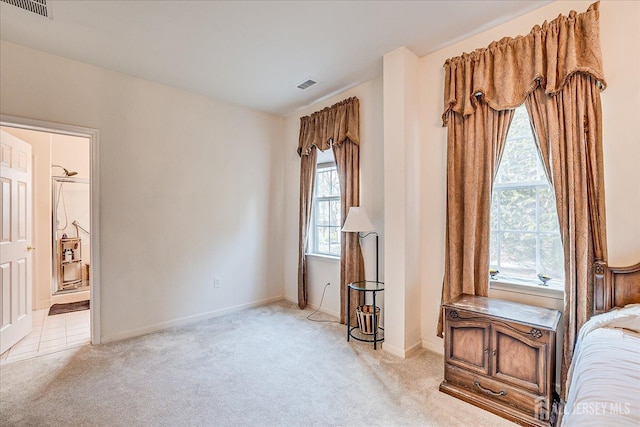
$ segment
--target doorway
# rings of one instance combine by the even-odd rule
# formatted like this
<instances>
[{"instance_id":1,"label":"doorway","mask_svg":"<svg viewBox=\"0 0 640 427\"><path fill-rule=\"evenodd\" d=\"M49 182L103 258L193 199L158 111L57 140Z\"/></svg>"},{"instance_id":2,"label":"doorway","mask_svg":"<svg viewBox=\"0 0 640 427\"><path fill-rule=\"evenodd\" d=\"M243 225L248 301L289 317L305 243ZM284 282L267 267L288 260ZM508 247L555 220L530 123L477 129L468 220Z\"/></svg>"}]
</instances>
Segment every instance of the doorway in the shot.
<instances>
[{"instance_id":1,"label":"doorway","mask_svg":"<svg viewBox=\"0 0 640 427\"><path fill-rule=\"evenodd\" d=\"M0 363L7 363L92 343L99 344L99 279L97 189L97 150L98 134L96 130L42 122L21 118L2 116L0 122L3 137L8 134L26 141L32 146L33 230L28 247L32 258L30 312L32 328L30 333L0 356ZM52 306L62 310L62 314L48 315ZM90 301L92 308L81 307L85 301Z\"/></svg>"}]
</instances>

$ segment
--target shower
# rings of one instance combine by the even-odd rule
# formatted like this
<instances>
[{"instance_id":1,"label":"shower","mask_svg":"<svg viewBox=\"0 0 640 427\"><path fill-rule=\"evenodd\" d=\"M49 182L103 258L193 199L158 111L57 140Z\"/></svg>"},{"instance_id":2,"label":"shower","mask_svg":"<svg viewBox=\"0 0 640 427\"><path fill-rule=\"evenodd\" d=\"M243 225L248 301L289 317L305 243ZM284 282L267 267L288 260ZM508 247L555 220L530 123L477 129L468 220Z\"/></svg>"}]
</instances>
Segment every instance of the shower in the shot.
<instances>
[{"instance_id":1,"label":"shower","mask_svg":"<svg viewBox=\"0 0 640 427\"><path fill-rule=\"evenodd\" d=\"M52 192L52 255L53 267L52 294L57 295L65 293L83 292L88 290L89 280L90 240L90 228L81 226L90 223L90 191L88 179L79 178L77 173L69 171L61 166L56 166L65 171L58 176L52 176L51 186Z\"/></svg>"},{"instance_id":2,"label":"shower","mask_svg":"<svg viewBox=\"0 0 640 427\"><path fill-rule=\"evenodd\" d=\"M63 169L63 170L65 174L64 176L69 177L77 175L77 172L73 171L69 171L65 168L59 165L56 165L52 164L51 167L57 167Z\"/></svg>"}]
</instances>

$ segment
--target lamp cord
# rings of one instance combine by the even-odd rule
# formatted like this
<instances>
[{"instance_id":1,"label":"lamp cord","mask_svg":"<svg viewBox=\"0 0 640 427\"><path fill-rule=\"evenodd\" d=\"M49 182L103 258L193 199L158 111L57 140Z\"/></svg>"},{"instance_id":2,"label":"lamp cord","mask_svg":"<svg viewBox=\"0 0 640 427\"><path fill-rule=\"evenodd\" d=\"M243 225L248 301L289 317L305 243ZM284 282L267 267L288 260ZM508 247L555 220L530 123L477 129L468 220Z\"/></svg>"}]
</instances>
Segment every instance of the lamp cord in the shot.
<instances>
[{"instance_id":1,"label":"lamp cord","mask_svg":"<svg viewBox=\"0 0 640 427\"><path fill-rule=\"evenodd\" d=\"M309 320L314 322L325 323L340 323L339 321L311 319L311 316L316 315L314 314L318 313L321 308L325 295L325 293L327 288L330 284L330 282L328 282L324 287L324 288L320 304L317 309L306 317L308 321Z\"/></svg>"}]
</instances>

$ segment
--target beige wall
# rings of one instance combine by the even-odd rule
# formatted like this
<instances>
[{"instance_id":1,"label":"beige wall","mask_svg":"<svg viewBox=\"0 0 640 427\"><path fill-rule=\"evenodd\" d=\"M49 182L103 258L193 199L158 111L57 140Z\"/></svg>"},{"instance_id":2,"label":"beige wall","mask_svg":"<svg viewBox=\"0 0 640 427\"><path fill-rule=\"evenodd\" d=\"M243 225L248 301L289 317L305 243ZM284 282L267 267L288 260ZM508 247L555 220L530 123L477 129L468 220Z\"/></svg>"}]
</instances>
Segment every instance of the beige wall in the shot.
<instances>
[{"instance_id":1,"label":"beige wall","mask_svg":"<svg viewBox=\"0 0 640 427\"><path fill-rule=\"evenodd\" d=\"M640 2L602 1L600 7L601 15L600 26L605 75L609 87L602 93L604 135L603 133L609 261L611 265L627 265L640 261L640 158L640 79ZM558 1L494 28L421 58L420 63L420 91L421 95L420 115L423 119L421 129L421 186L420 208L425 231L421 234L420 243L424 255L421 274L423 291L422 316L422 346L442 352L442 341L435 336L443 273L446 193L446 129L441 127L442 99L444 78L442 65L446 59L487 45L494 40L528 33L533 26L555 18L560 14L568 14L570 10L585 11L593 1Z\"/></svg>"},{"instance_id":2,"label":"beige wall","mask_svg":"<svg viewBox=\"0 0 640 427\"><path fill-rule=\"evenodd\" d=\"M419 268L422 255L417 238L420 234L420 213L417 207L420 186L419 175L421 168L419 161L420 144L419 135L420 118L418 112L419 93L418 89L419 75L419 58L406 48L402 47L384 55L383 61L384 83L383 87L384 107L384 190L386 195L384 207L385 241L384 250L387 255L385 259L385 336L384 349L401 357L420 347L420 304L421 296Z\"/></svg>"},{"instance_id":3,"label":"beige wall","mask_svg":"<svg viewBox=\"0 0 640 427\"><path fill-rule=\"evenodd\" d=\"M97 129L99 133L100 236L102 339L106 341L142 333L191 319L210 316L240 307L281 298L283 293L282 221L273 219L282 217L282 153L283 119L221 102L202 96L1 41L0 82L0 113ZM221 278L221 288L213 288L213 277Z\"/></svg>"},{"instance_id":4,"label":"beige wall","mask_svg":"<svg viewBox=\"0 0 640 427\"><path fill-rule=\"evenodd\" d=\"M313 113L349 97L356 96L360 102L360 168L361 206L365 207L373 223L380 232L380 276L384 279L384 255L383 208L384 196L383 192L382 123L382 78L367 82L317 103L306 107L287 117L285 121L284 157L285 161L284 205L285 273L285 295L288 300L297 302L297 272L300 158L297 153L300 117ZM322 311L336 316L340 314L339 288L340 270L339 261L309 257L308 263L310 282L308 292L310 307L319 306L325 284L331 281L322 304ZM372 280L375 276L375 238L371 236L362 241L366 277Z\"/></svg>"}]
</instances>

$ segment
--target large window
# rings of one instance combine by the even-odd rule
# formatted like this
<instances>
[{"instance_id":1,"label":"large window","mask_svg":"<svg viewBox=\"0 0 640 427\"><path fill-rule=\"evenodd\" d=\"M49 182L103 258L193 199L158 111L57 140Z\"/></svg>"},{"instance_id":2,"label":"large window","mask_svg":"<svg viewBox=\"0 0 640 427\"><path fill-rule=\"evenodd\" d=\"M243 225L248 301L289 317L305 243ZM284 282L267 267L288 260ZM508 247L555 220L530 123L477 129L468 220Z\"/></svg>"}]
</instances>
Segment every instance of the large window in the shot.
<instances>
[{"instance_id":1,"label":"large window","mask_svg":"<svg viewBox=\"0 0 640 427\"><path fill-rule=\"evenodd\" d=\"M560 284L564 277L563 251L560 237L554 193L544 172L534 140L527 112L524 106L517 108L509 130L504 152L493 188L491 211L491 234L490 269L499 270L501 277L510 277L538 282L537 274L542 274L552 278L551 284Z\"/></svg>"},{"instance_id":2,"label":"large window","mask_svg":"<svg viewBox=\"0 0 640 427\"><path fill-rule=\"evenodd\" d=\"M339 180L335 163L323 163L318 165L316 173L312 219L311 245L313 253L332 256L340 256L341 246L341 213L340 190Z\"/></svg>"}]
</instances>

